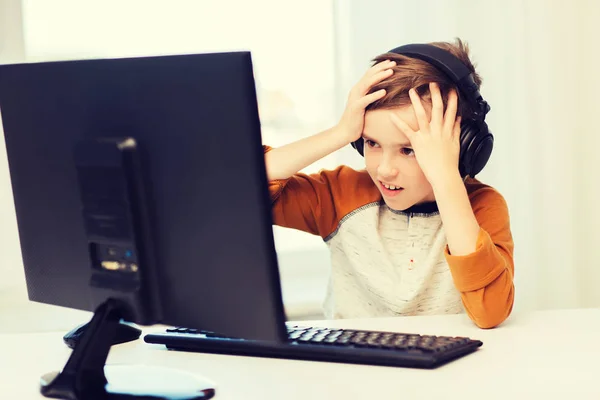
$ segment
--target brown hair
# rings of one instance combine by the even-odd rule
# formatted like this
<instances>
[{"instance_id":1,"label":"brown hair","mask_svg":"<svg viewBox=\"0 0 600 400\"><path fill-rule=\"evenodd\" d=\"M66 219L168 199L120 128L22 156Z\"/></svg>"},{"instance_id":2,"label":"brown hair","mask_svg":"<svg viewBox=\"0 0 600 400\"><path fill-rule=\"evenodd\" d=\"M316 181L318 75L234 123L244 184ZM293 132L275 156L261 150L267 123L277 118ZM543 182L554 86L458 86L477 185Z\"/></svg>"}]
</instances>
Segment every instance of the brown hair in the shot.
<instances>
[{"instance_id":1,"label":"brown hair","mask_svg":"<svg viewBox=\"0 0 600 400\"><path fill-rule=\"evenodd\" d=\"M370 104L365 110L388 109L405 106L411 104L408 92L411 88L415 88L420 97L425 101L430 102L429 83L434 82L439 85L445 108L447 104L447 100L450 89L456 89L456 85L448 76L438 69L425 61L389 52L379 55L373 59L373 65L382 61L388 60L397 61L393 68L394 72L392 76L384 80L371 88L370 93L382 89L386 89L386 96ZM445 42L434 42L428 43L448 51L462 61L473 74L474 81L480 88L482 81L469 57L469 51L468 44L463 42L460 38L456 38L455 43ZM463 102L459 92L459 97L457 115L468 117L473 112L467 103Z\"/></svg>"}]
</instances>

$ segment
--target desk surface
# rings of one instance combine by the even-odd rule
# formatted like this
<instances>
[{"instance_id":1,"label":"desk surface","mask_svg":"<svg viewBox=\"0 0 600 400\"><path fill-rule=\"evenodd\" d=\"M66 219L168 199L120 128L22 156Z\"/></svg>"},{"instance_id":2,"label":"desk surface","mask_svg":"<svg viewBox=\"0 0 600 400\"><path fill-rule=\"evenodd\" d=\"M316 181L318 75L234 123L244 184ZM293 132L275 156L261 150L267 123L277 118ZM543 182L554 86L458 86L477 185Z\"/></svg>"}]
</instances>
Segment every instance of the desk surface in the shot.
<instances>
[{"instance_id":1,"label":"desk surface","mask_svg":"<svg viewBox=\"0 0 600 400\"><path fill-rule=\"evenodd\" d=\"M161 346L145 344L142 340L112 347L108 364L141 364L177 368L204 376L217 383L217 399L311 399L430 399L434 398L487 400L515 398L556 399L571 398L600 400L600 309L537 312L513 316L498 329L481 330L472 325L465 315L326 321L316 322L321 326L398 331L426 334L465 336L482 340L484 344L477 352L434 370L426 370L217 355L168 351ZM1 398L42 399L38 387L39 377L45 373L62 368L71 351L62 344L62 332L0 334L0 376Z\"/></svg>"}]
</instances>

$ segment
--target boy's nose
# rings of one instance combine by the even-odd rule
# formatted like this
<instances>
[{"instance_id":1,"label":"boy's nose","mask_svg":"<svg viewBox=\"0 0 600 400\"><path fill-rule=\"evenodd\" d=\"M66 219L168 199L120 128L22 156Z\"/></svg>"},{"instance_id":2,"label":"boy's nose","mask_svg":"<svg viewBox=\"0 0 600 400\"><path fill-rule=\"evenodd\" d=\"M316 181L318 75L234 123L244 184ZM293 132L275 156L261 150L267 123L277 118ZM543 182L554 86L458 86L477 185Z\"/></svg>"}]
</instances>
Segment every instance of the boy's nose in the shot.
<instances>
[{"instance_id":1,"label":"boy's nose","mask_svg":"<svg viewBox=\"0 0 600 400\"><path fill-rule=\"evenodd\" d=\"M387 162L382 162L379 164L378 171L378 175L382 178L393 178L397 176L398 174L398 169L394 167L391 163Z\"/></svg>"}]
</instances>

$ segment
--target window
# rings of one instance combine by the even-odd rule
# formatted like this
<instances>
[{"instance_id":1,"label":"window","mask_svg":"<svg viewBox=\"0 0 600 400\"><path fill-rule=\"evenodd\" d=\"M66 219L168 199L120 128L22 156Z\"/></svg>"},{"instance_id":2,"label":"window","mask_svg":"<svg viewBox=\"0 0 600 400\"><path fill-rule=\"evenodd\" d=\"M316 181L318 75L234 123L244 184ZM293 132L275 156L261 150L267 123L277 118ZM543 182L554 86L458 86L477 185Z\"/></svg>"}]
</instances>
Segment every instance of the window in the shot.
<instances>
[{"instance_id":1,"label":"window","mask_svg":"<svg viewBox=\"0 0 600 400\"><path fill-rule=\"evenodd\" d=\"M336 122L334 108L335 104L333 0L308 0L292 3L275 0L262 0L225 2L218 0L174 0L167 2L150 2L146 0L106 0L102 2L75 0L24 0L23 5L26 57L28 61L86 58L103 58L245 50L252 52L263 133L263 142L272 146L279 146L318 132L331 126ZM273 227L278 252L322 246L322 239L304 233ZM309 172L336 166L339 162L332 154L302 171Z\"/></svg>"},{"instance_id":2,"label":"window","mask_svg":"<svg viewBox=\"0 0 600 400\"><path fill-rule=\"evenodd\" d=\"M26 62L92 58L110 58L246 50L252 52L262 129L263 143L277 147L329 128L337 122L336 99L334 0L307 0L293 3L274 0L235 0L226 2L218 0L172 0L168 2L151 2L147 0L107 0L100 2L81 0L23 0L23 24ZM289 318L318 316L318 308L324 294L328 268L327 250L320 237L289 229L272 227L280 265L284 301ZM306 168L302 172L315 172L322 168L333 168L341 162L342 152L330 155Z\"/></svg>"}]
</instances>

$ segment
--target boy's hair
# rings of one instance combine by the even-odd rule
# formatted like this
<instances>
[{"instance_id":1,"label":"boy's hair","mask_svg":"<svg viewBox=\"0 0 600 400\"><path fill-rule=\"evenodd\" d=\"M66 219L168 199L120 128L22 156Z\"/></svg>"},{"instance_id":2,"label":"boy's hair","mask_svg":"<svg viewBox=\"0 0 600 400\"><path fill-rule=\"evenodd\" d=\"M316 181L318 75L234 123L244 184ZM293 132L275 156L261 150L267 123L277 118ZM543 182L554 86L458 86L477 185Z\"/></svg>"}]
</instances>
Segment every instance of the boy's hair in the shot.
<instances>
[{"instance_id":1,"label":"boy's hair","mask_svg":"<svg viewBox=\"0 0 600 400\"><path fill-rule=\"evenodd\" d=\"M430 103L429 82L438 83L442 96L445 110L450 89L457 89L456 84L444 73L426 61L388 52L373 58L373 64L388 60L396 61L393 75L372 87L370 93L382 89L386 89L386 96L370 104L365 110L388 109L411 105L410 98L408 92L411 88L415 88L421 99ZM448 51L458 58L472 73L475 82L480 89L482 80L469 57L469 51L468 44L463 42L460 38L456 38L455 43L445 42L434 42L430 44ZM462 101L460 92L459 96L457 116L467 117L472 114L471 108L467 103Z\"/></svg>"}]
</instances>

